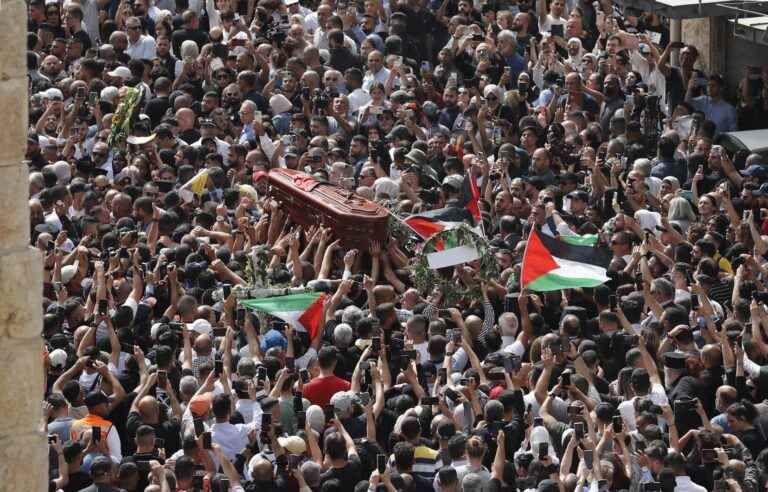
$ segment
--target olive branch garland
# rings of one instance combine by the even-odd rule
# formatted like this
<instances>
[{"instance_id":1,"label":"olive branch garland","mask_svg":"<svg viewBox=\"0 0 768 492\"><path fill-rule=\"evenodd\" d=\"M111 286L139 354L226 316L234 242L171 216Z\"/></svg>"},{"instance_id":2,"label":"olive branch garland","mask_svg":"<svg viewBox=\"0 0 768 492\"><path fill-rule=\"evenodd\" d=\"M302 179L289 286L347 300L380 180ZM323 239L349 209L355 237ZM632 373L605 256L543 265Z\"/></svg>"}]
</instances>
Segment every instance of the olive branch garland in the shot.
<instances>
[{"instance_id":1,"label":"olive branch garland","mask_svg":"<svg viewBox=\"0 0 768 492\"><path fill-rule=\"evenodd\" d=\"M499 273L498 266L494 255L490 254L488 242L466 225L462 225L457 229L447 229L435 234L426 241L417 256L411 270L410 275L414 285L422 296L426 296L436 288L441 291L445 305L453 305L464 299L475 299L483 296L478 282L468 285L456 280L453 274L453 267L438 270L430 269L427 258L428 254L437 251L437 243L444 240L450 235L456 235L462 244L473 246L478 252L480 259L478 278L482 281L487 281L498 278Z\"/></svg>"}]
</instances>

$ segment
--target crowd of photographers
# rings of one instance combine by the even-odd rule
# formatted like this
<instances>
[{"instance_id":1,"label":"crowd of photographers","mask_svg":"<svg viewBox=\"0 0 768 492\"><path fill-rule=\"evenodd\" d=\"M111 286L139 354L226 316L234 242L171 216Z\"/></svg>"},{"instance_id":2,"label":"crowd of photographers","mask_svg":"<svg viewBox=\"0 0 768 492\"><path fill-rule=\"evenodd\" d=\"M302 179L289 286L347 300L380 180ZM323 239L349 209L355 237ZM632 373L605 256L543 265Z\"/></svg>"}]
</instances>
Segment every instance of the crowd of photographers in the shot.
<instances>
[{"instance_id":1,"label":"crowd of photographers","mask_svg":"<svg viewBox=\"0 0 768 492\"><path fill-rule=\"evenodd\" d=\"M723 132L764 128L768 119L768 67L746 67L739 87L727 88L721 75L703 72L695 46L670 41L667 19L605 0L430 0L307 1L303 0L30 0L27 46L30 102L27 150L32 241L44 261L45 426L50 450L50 491L175 491L426 492L537 491L761 491L768 483L768 348L767 342L768 162L759 154L731 153L715 142ZM328 224L300 228L270 192L265 173L280 167L297 169L376 201L399 217L442 208L467 217L467 183L478 183L480 225L500 272L489 277L477 261L455 267L450 284L419 293L412 277L420 241L398 237L362 250L346 249ZM549 236L595 235L612 256L605 285L541 293L521 289L521 260L532 229ZM327 292L316 333L241 307L237 290L263 274L270 284ZM253 248L269 247L266 264L248 261Z\"/></svg>"}]
</instances>

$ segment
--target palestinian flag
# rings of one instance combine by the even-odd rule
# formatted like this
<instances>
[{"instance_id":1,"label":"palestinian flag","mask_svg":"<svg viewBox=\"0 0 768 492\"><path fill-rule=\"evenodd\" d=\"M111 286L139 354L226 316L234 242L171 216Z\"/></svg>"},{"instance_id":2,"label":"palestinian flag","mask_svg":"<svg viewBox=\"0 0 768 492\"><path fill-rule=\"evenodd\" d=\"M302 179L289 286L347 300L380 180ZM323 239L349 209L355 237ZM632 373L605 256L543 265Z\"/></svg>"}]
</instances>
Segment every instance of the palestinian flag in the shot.
<instances>
[{"instance_id":1,"label":"palestinian flag","mask_svg":"<svg viewBox=\"0 0 768 492\"><path fill-rule=\"evenodd\" d=\"M472 215L476 223L479 223L481 219L481 213L479 207L480 192L477 183L477 179L471 170L465 174L462 186L462 201L467 209Z\"/></svg>"},{"instance_id":2,"label":"palestinian flag","mask_svg":"<svg viewBox=\"0 0 768 492\"><path fill-rule=\"evenodd\" d=\"M433 210L422 213L409 216L403 221L415 232L426 241L435 234L444 230L457 228L466 221L470 220L470 216L465 209L457 207L445 207L445 208Z\"/></svg>"},{"instance_id":3,"label":"palestinian flag","mask_svg":"<svg viewBox=\"0 0 768 492\"><path fill-rule=\"evenodd\" d=\"M308 332L313 339L321 328L320 324L324 302L326 295L322 293L308 292L304 293L247 300L242 300L239 304L244 307L264 312L282 320L291 325L298 330Z\"/></svg>"},{"instance_id":4,"label":"palestinian flag","mask_svg":"<svg viewBox=\"0 0 768 492\"><path fill-rule=\"evenodd\" d=\"M597 246L597 236L575 236L561 235L556 238L545 235L533 228L528 239L522 263L522 287L537 291L550 291L581 287L594 287L608 281L606 270L610 262L611 256L608 248Z\"/></svg>"}]
</instances>

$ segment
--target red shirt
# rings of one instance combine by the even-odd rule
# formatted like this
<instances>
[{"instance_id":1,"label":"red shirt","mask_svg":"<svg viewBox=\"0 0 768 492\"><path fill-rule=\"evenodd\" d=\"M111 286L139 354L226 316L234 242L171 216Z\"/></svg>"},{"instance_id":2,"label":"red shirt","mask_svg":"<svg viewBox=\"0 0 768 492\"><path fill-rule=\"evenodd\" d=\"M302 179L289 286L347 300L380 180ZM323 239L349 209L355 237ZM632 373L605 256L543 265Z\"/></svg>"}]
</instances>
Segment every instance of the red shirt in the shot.
<instances>
[{"instance_id":1,"label":"red shirt","mask_svg":"<svg viewBox=\"0 0 768 492\"><path fill-rule=\"evenodd\" d=\"M323 407L329 404L331 398L335 393L349 390L351 386L350 382L333 375L326 377L318 377L303 385L302 391L303 397L307 398L311 403Z\"/></svg>"}]
</instances>

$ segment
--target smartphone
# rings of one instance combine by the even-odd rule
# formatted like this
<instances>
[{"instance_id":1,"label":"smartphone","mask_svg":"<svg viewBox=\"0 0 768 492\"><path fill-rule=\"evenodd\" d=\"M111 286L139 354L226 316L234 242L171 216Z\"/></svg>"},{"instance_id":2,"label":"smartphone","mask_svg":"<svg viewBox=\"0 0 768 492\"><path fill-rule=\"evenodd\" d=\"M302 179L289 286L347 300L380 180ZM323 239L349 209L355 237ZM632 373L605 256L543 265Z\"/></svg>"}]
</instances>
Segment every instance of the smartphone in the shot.
<instances>
[{"instance_id":1,"label":"smartphone","mask_svg":"<svg viewBox=\"0 0 768 492\"><path fill-rule=\"evenodd\" d=\"M194 424L195 436L198 437L204 432L204 425L202 419L196 418L193 421Z\"/></svg>"},{"instance_id":2,"label":"smartphone","mask_svg":"<svg viewBox=\"0 0 768 492\"><path fill-rule=\"evenodd\" d=\"M293 357L285 357L285 367L292 373L295 369L295 361Z\"/></svg>"},{"instance_id":3,"label":"smartphone","mask_svg":"<svg viewBox=\"0 0 768 492\"><path fill-rule=\"evenodd\" d=\"M306 413L303 411L299 411L301 412L296 412L296 424L297 430L303 430L306 426Z\"/></svg>"},{"instance_id":4,"label":"smartphone","mask_svg":"<svg viewBox=\"0 0 768 492\"><path fill-rule=\"evenodd\" d=\"M224 367L223 360L219 359L215 359L215 365L214 370L216 375L221 375L224 371Z\"/></svg>"},{"instance_id":5,"label":"smartphone","mask_svg":"<svg viewBox=\"0 0 768 492\"><path fill-rule=\"evenodd\" d=\"M98 104L100 93L96 91L92 91L89 93L89 97L88 102L90 106L94 106Z\"/></svg>"},{"instance_id":6,"label":"smartphone","mask_svg":"<svg viewBox=\"0 0 768 492\"><path fill-rule=\"evenodd\" d=\"M298 412L303 411L303 399L301 395L294 395L293 402L293 406L294 412Z\"/></svg>"},{"instance_id":7,"label":"smartphone","mask_svg":"<svg viewBox=\"0 0 768 492\"><path fill-rule=\"evenodd\" d=\"M300 375L301 380L303 384L307 384L310 380L309 374L308 370L304 369L301 369L299 373Z\"/></svg>"},{"instance_id":8,"label":"smartphone","mask_svg":"<svg viewBox=\"0 0 768 492\"><path fill-rule=\"evenodd\" d=\"M267 370L265 366L259 366L257 370L257 381L259 381L263 384L267 377Z\"/></svg>"},{"instance_id":9,"label":"smartphone","mask_svg":"<svg viewBox=\"0 0 768 492\"><path fill-rule=\"evenodd\" d=\"M223 298L226 299L230 296L231 292L231 284L225 283L222 286Z\"/></svg>"},{"instance_id":10,"label":"smartphone","mask_svg":"<svg viewBox=\"0 0 768 492\"><path fill-rule=\"evenodd\" d=\"M443 386L447 384L447 378L448 374L446 368L441 368L440 367L438 376L440 385Z\"/></svg>"},{"instance_id":11,"label":"smartphone","mask_svg":"<svg viewBox=\"0 0 768 492\"><path fill-rule=\"evenodd\" d=\"M582 422L578 422L574 423L574 428L576 439L579 441L583 440L585 436L585 430L584 423Z\"/></svg>"},{"instance_id":12,"label":"smartphone","mask_svg":"<svg viewBox=\"0 0 768 492\"><path fill-rule=\"evenodd\" d=\"M118 252L118 258L123 259L128 259L130 258L130 254L127 248L120 248Z\"/></svg>"},{"instance_id":13,"label":"smartphone","mask_svg":"<svg viewBox=\"0 0 768 492\"><path fill-rule=\"evenodd\" d=\"M533 426L536 427L543 426L543 418L539 417L535 417L533 420Z\"/></svg>"},{"instance_id":14,"label":"smartphone","mask_svg":"<svg viewBox=\"0 0 768 492\"><path fill-rule=\"evenodd\" d=\"M401 353L402 356L407 358L411 360L416 360L417 358L417 350L403 350Z\"/></svg>"},{"instance_id":15,"label":"smartphone","mask_svg":"<svg viewBox=\"0 0 768 492\"><path fill-rule=\"evenodd\" d=\"M447 398L451 400L455 403L459 401L460 397L459 393L454 390L451 388L445 388L444 393L446 397Z\"/></svg>"},{"instance_id":16,"label":"smartphone","mask_svg":"<svg viewBox=\"0 0 768 492\"><path fill-rule=\"evenodd\" d=\"M621 416L619 415L615 415L617 416L613 416L612 421L613 432L615 433L619 433L622 431L623 425L623 421Z\"/></svg>"},{"instance_id":17,"label":"smartphone","mask_svg":"<svg viewBox=\"0 0 768 492\"><path fill-rule=\"evenodd\" d=\"M617 308L617 296L615 295L610 295L609 298L610 309L611 311L615 311Z\"/></svg>"},{"instance_id":18,"label":"smartphone","mask_svg":"<svg viewBox=\"0 0 768 492\"><path fill-rule=\"evenodd\" d=\"M167 372L164 370L158 370L157 373L157 386L163 388L166 386L167 382Z\"/></svg>"},{"instance_id":19,"label":"smartphone","mask_svg":"<svg viewBox=\"0 0 768 492\"><path fill-rule=\"evenodd\" d=\"M378 336L371 339L371 348L372 352L377 354L380 352L381 346L381 340Z\"/></svg>"},{"instance_id":20,"label":"smartphone","mask_svg":"<svg viewBox=\"0 0 768 492\"><path fill-rule=\"evenodd\" d=\"M703 463L712 463L716 461L717 459L716 451L713 449L702 449L701 452L701 458Z\"/></svg>"},{"instance_id":21,"label":"smartphone","mask_svg":"<svg viewBox=\"0 0 768 492\"><path fill-rule=\"evenodd\" d=\"M440 318L444 318L451 319L451 314L449 310L445 309L439 309L438 311L438 315Z\"/></svg>"},{"instance_id":22,"label":"smartphone","mask_svg":"<svg viewBox=\"0 0 768 492\"><path fill-rule=\"evenodd\" d=\"M106 316L108 311L108 300L106 299L100 299L98 302L98 311L99 315L104 316Z\"/></svg>"},{"instance_id":23,"label":"smartphone","mask_svg":"<svg viewBox=\"0 0 768 492\"><path fill-rule=\"evenodd\" d=\"M99 443L101 440L101 430L99 426L92 426L92 441L95 443Z\"/></svg>"},{"instance_id":24,"label":"smartphone","mask_svg":"<svg viewBox=\"0 0 768 492\"><path fill-rule=\"evenodd\" d=\"M568 372L563 372L561 375L561 386L566 388L571 385L571 374Z\"/></svg>"},{"instance_id":25,"label":"smartphone","mask_svg":"<svg viewBox=\"0 0 768 492\"><path fill-rule=\"evenodd\" d=\"M433 405L437 405L439 401L440 400L436 397L422 397L420 403L422 406Z\"/></svg>"},{"instance_id":26,"label":"smartphone","mask_svg":"<svg viewBox=\"0 0 768 492\"><path fill-rule=\"evenodd\" d=\"M584 450L583 454L586 468L591 470L593 468L594 460L593 450Z\"/></svg>"},{"instance_id":27,"label":"smartphone","mask_svg":"<svg viewBox=\"0 0 768 492\"><path fill-rule=\"evenodd\" d=\"M700 309L700 304L698 296L694 294L694 295L691 296L691 307L692 311L696 311Z\"/></svg>"},{"instance_id":28,"label":"smartphone","mask_svg":"<svg viewBox=\"0 0 768 492\"><path fill-rule=\"evenodd\" d=\"M212 449L212 439L211 432L207 431L202 434L202 444L204 449L208 450Z\"/></svg>"},{"instance_id":29,"label":"smartphone","mask_svg":"<svg viewBox=\"0 0 768 492\"><path fill-rule=\"evenodd\" d=\"M265 430L271 425L272 421L272 414L270 413L262 413L261 418L261 430Z\"/></svg>"},{"instance_id":30,"label":"smartphone","mask_svg":"<svg viewBox=\"0 0 768 492\"><path fill-rule=\"evenodd\" d=\"M510 355L504 359L504 367L506 372L511 374L520 369L521 365L521 360L518 356Z\"/></svg>"},{"instance_id":31,"label":"smartphone","mask_svg":"<svg viewBox=\"0 0 768 492\"><path fill-rule=\"evenodd\" d=\"M58 436L54 434L48 434L47 439L49 444L52 444L58 442Z\"/></svg>"},{"instance_id":32,"label":"smartphone","mask_svg":"<svg viewBox=\"0 0 768 492\"><path fill-rule=\"evenodd\" d=\"M335 411L334 406L329 404L323 407L324 415L326 422L328 422L335 418Z\"/></svg>"},{"instance_id":33,"label":"smartphone","mask_svg":"<svg viewBox=\"0 0 768 492\"><path fill-rule=\"evenodd\" d=\"M383 454L378 454L377 457L377 469L379 474L383 474L386 470L387 462L387 455Z\"/></svg>"},{"instance_id":34,"label":"smartphone","mask_svg":"<svg viewBox=\"0 0 768 492\"><path fill-rule=\"evenodd\" d=\"M237 325L240 326L244 325L246 317L246 309L244 308L238 308L235 314L236 318L235 320Z\"/></svg>"},{"instance_id":35,"label":"smartphone","mask_svg":"<svg viewBox=\"0 0 768 492\"><path fill-rule=\"evenodd\" d=\"M155 438L155 448L158 449L164 449L165 447L165 443L164 439L160 438Z\"/></svg>"},{"instance_id":36,"label":"smartphone","mask_svg":"<svg viewBox=\"0 0 768 492\"><path fill-rule=\"evenodd\" d=\"M81 86L76 89L76 98L81 99L85 99L87 94L86 92L86 88Z\"/></svg>"},{"instance_id":37,"label":"smartphone","mask_svg":"<svg viewBox=\"0 0 768 492\"><path fill-rule=\"evenodd\" d=\"M371 401L371 397L370 393L366 392L360 392L356 394L358 398L359 399L362 406L367 406Z\"/></svg>"},{"instance_id":38,"label":"smartphone","mask_svg":"<svg viewBox=\"0 0 768 492\"><path fill-rule=\"evenodd\" d=\"M538 456L538 460L542 460L548 456L549 448L549 444L546 442L540 442L539 445L538 452L539 450Z\"/></svg>"}]
</instances>

